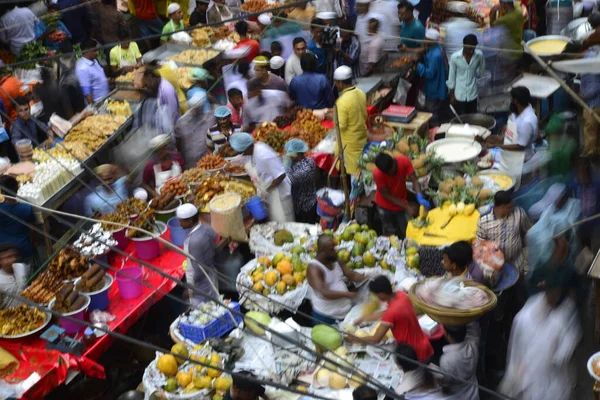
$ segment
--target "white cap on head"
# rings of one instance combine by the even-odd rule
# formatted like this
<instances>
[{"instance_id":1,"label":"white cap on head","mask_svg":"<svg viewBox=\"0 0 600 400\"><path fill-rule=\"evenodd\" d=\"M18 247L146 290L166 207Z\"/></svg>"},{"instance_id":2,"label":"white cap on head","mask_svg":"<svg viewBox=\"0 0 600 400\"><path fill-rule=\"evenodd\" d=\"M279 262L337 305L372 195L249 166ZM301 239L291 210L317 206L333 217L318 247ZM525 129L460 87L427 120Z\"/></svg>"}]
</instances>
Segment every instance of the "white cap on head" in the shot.
<instances>
[{"instance_id":1,"label":"white cap on head","mask_svg":"<svg viewBox=\"0 0 600 400\"><path fill-rule=\"evenodd\" d=\"M427 29L425 33L426 40L427 39L436 41L439 39L440 35L439 31L438 31L435 29Z\"/></svg>"},{"instance_id":2,"label":"white cap on head","mask_svg":"<svg viewBox=\"0 0 600 400\"><path fill-rule=\"evenodd\" d=\"M177 207L176 212L176 214L177 218L182 219L186 219L194 217L198 212L197 208L192 204L188 203L186 203Z\"/></svg>"},{"instance_id":3,"label":"white cap on head","mask_svg":"<svg viewBox=\"0 0 600 400\"><path fill-rule=\"evenodd\" d=\"M168 6L167 11L169 15L181 9L180 5L177 3L172 3Z\"/></svg>"},{"instance_id":4,"label":"white cap on head","mask_svg":"<svg viewBox=\"0 0 600 400\"><path fill-rule=\"evenodd\" d=\"M142 188L136 188L133 192L133 196L138 199L146 201L148 198L148 194L146 190Z\"/></svg>"},{"instance_id":5,"label":"white cap on head","mask_svg":"<svg viewBox=\"0 0 600 400\"><path fill-rule=\"evenodd\" d=\"M269 62L272 69L277 69L281 68L285 64L285 60L281 57L279 56L275 56L271 58Z\"/></svg>"},{"instance_id":6,"label":"white cap on head","mask_svg":"<svg viewBox=\"0 0 600 400\"><path fill-rule=\"evenodd\" d=\"M258 21L263 25L268 25L271 23L271 19L270 15L266 14L260 14L258 18Z\"/></svg>"},{"instance_id":7,"label":"white cap on head","mask_svg":"<svg viewBox=\"0 0 600 400\"><path fill-rule=\"evenodd\" d=\"M333 78L337 81L344 81L352 78L352 71L350 67L346 66L339 66L334 72Z\"/></svg>"},{"instance_id":8,"label":"white cap on head","mask_svg":"<svg viewBox=\"0 0 600 400\"><path fill-rule=\"evenodd\" d=\"M321 19L326 20L337 19L337 14L334 12L320 12L316 14L316 17Z\"/></svg>"},{"instance_id":9,"label":"white cap on head","mask_svg":"<svg viewBox=\"0 0 600 400\"><path fill-rule=\"evenodd\" d=\"M164 134L160 134L153 138L149 141L149 145L151 149L157 149L167 144L169 140L169 139L168 135Z\"/></svg>"}]
</instances>

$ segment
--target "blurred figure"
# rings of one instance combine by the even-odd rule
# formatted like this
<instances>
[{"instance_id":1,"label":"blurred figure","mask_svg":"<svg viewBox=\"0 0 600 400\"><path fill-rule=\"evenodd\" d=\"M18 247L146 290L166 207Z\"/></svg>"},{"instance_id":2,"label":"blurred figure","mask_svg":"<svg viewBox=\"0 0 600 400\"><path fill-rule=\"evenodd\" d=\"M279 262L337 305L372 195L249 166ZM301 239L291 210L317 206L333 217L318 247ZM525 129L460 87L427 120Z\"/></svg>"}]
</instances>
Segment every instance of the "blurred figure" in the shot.
<instances>
[{"instance_id":1,"label":"blurred figure","mask_svg":"<svg viewBox=\"0 0 600 400\"><path fill-rule=\"evenodd\" d=\"M401 42L399 49L400 51L415 52L421 47L421 42L425 37L425 29L422 23L414 17L414 7L410 2L403 0L398 5L398 16L401 22L400 32Z\"/></svg>"},{"instance_id":2,"label":"blurred figure","mask_svg":"<svg viewBox=\"0 0 600 400\"><path fill-rule=\"evenodd\" d=\"M244 132L252 132L258 124L264 122L271 122L277 117L284 114L285 110L290 104L289 97L286 92L278 90L263 90L260 81L254 79L248 82L248 100L243 111Z\"/></svg>"},{"instance_id":3,"label":"blurred figure","mask_svg":"<svg viewBox=\"0 0 600 400\"><path fill-rule=\"evenodd\" d=\"M169 20L164 26L162 30L161 42L166 42L171 40L171 34L184 30L183 12L180 5L177 3L170 3L167 9Z\"/></svg>"},{"instance_id":4,"label":"blurred figure","mask_svg":"<svg viewBox=\"0 0 600 400\"><path fill-rule=\"evenodd\" d=\"M170 140L167 135L161 134L150 140L149 145L153 152L151 159L148 160L144 167L143 174L143 182L142 187L154 197L157 195L157 190L167 181L172 178L179 176L185 168L185 163L181 154L177 151L173 151L169 150Z\"/></svg>"},{"instance_id":5,"label":"blurred figure","mask_svg":"<svg viewBox=\"0 0 600 400\"><path fill-rule=\"evenodd\" d=\"M360 59L362 47L358 37L352 31L352 27L348 22L344 21L341 25L340 34L341 38L335 51L334 67L337 68L344 65L351 68L353 77L355 79L361 76L360 66L361 67Z\"/></svg>"},{"instance_id":6,"label":"blurred figure","mask_svg":"<svg viewBox=\"0 0 600 400\"><path fill-rule=\"evenodd\" d=\"M433 114L432 121L432 126L438 126L445 117L446 102L448 94L448 90L446 84L446 66L442 49L438 42L439 38L439 32L433 28L426 31L426 37L429 41L422 44L426 51L423 57L422 61L417 64L416 69L416 74L422 79L423 85L423 91L425 95L425 110Z\"/></svg>"},{"instance_id":7,"label":"blurred figure","mask_svg":"<svg viewBox=\"0 0 600 400\"><path fill-rule=\"evenodd\" d=\"M478 322L473 322L465 326L451 326L445 325L446 338L449 343L443 347L443 353L440 358L439 365L440 370L444 373L440 380L443 394L447 396L445 399L450 400L479 400L477 375L476 374L478 362L479 346L479 339L480 331ZM464 383L454 380L453 378L461 379L469 383Z\"/></svg>"},{"instance_id":8,"label":"blurred figure","mask_svg":"<svg viewBox=\"0 0 600 400\"><path fill-rule=\"evenodd\" d=\"M98 39L101 44L107 44L116 43L122 40L120 37L120 32L124 29L128 29L126 21L123 13L117 10L115 0L103 0L100 2L93 4L93 8L97 15L99 27L98 28L99 32Z\"/></svg>"},{"instance_id":9,"label":"blurred figure","mask_svg":"<svg viewBox=\"0 0 600 400\"><path fill-rule=\"evenodd\" d=\"M358 387L352 392L352 396L353 400L377 400L377 392L373 389L365 385L362 385Z\"/></svg>"},{"instance_id":10,"label":"blurred figure","mask_svg":"<svg viewBox=\"0 0 600 400\"><path fill-rule=\"evenodd\" d=\"M316 211L317 205L316 191L317 169L316 165L313 159L305 156L309 149L308 145L303 141L299 139L291 139L285 145L284 167L292 185L292 194L294 206L295 217L295 221L299 222L312 224L318 222L319 218Z\"/></svg>"},{"instance_id":11,"label":"blurred figure","mask_svg":"<svg viewBox=\"0 0 600 400\"><path fill-rule=\"evenodd\" d=\"M8 46L13 54L18 55L25 44L34 41L35 37L35 26L37 19L31 10L26 7L19 7L15 6L15 8L7 12L0 17L0 41Z\"/></svg>"},{"instance_id":12,"label":"blurred figure","mask_svg":"<svg viewBox=\"0 0 600 400\"><path fill-rule=\"evenodd\" d=\"M202 109L204 113L209 113L211 109L210 101L210 96L207 90L209 87L209 80L214 80L214 76L213 78L205 68L195 67L189 71L189 78L192 83L192 85L186 94L186 98L189 103L193 98L197 98L196 103L200 101L203 105Z\"/></svg>"},{"instance_id":13,"label":"blurred figure","mask_svg":"<svg viewBox=\"0 0 600 400\"><path fill-rule=\"evenodd\" d=\"M95 191L87 196L84 201L84 214L89 217L97 213L101 215L116 212L116 206L128 198L128 192L126 184L126 176L120 177L119 169L115 166L110 164L103 164L94 169L95 174L102 180L102 185L96 186Z\"/></svg>"},{"instance_id":14,"label":"blurred figure","mask_svg":"<svg viewBox=\"0 0 600 400\"><path fill-rule=\"evenodd\" d=\"M18 248L13 244L4 242L0 242L0 309L5 309L18 306L21 302L13 297L5 295L5 293L16 296L28 286L28 279L30 271L30 265L20 262L20 253ZM16 225L22 225L13 220L9 224Z\"/></svg>"},{"instance_id":15,"label":"blurred figure","mask_svg":"<svg viewBox=\"0 0 600 400\"><path fill-rule=\"evenodd\" d=\"M24 84L17 78L6 70L0 78L0 97L4 105L4 107L10 118L10 121L5 121L7 124L6 129L10 128L10 123L17 118L17 111L13 100L20 96L26 95L22 88Z\"/></svg>"},{"instance_id":16,"label":"blurred figure","mask_svg":"<svg viewBox=\"0 0 600 400\"><path fill-rule=\"evenodd\" d=\"M576 170L572 172L567 180L567 188L569 196L581 200L581 217L584 219L593 215L600 213L600 180L593 173L591 164L589 160L584 158L579 158L576 162ZM583 245L589 247L592 252L596 253L600 247L598 229L600 226L600 220L596 219L584 224L578 228L578 233L581 239Z\"/></svg>"},{"instance_id":17,"label":"blurred figure","mask_svg":"<svg viewBox=\"0 0 600 400\"><path fill-rule=\"evenodd\" d=\"M408 344L402 343L398 343L396 347L394 359L397 365L401 368L404 373L401 384L395 388L396 393L403 396L404 400L416 399L439 400L446 399L440 388L437 387L433 376L425 367L417 363L417 354L414 348Z\"/></svg>"},{"instance_id":18,"label":"blurred figure","mask_svg":"<svg viewBox=\"0 0 600 400\"><path fill-rule=\"evenodd\" d=\"M477 78L481 76L486 72L485 59L481 50L475 48L478 44L477 37L473 34L467 34L463 40L463 48L453 54L450 59L447 85L450 92L450 102L455 108L459 115L469 114L478 112L477 104L478 100L478 95Z\"/></svg>"},{"instance_id":19,"label":"blurred figure","mask_svg":"<svg viewBox=\"0 0 600 400\"><path fill-rule=\"evenodd\" d=\"M34 242L34 236L35 232L25 225L15 221L12 217L16 217L27 223L35 224L36 220L33 209L29 204L21 203L16 200L4 197L4 201L0 203L0 209L5 213L0 213L0 243L8 243L15 247L22 257L28 261L32 259L35 253ZM0 193L14 197L17 195L18 187L18 183L14 177L7 175L0 175Z\"/></svg>"},{"instance_id":20,"label":"blurred figure","mask_svg":"<svg viewBox=\"0 0 600 400\"><path fill-rule=\"evenodd\" d=\"M307 49L307 45L305 39L301 37L297 37L293 39L293 53L289 56L285 65L285 82L288 86L293 78L302 74L303 72L300 63L300 57L305 53Z\"/></svg>"},{"instance_id":21,"label":"blurred figure","mask_svg":"<svg viewBox=\"0 0 600 400\"><path fill-rule=\"evenodd\" d=\"M98 53L96 41L91 40L87 40L81 44L82 52L82 56L77 63L76 70L76 74L83 92L88 104L93 104L106 96L109 92L108 80L103 68L97 60Z\"/></svg>"},{"instance_id":22,"label":"blurred figure","mask_svg":"<svg viewBox=\"0 0 600 400\"><path fill-rule=\"evenodd\" d=\"M207 17L208 23L215 23L230 19L234 17L234 15L227 5L225 4L225 0L215 0L210 3L207 12Z\"/></svg>"},{"instance_id":23,"label":"blurred figure","mask_svg":"<svg viewBox=\"0 0 600 400\"><path fill-rule=\"evenodd\" d=\"M305 3L301 3L288 13L288 19L296 21L302 25L304 30L310 30L311 21L315 18L316 14L316 9L312 6L308 6L309 2Z\"/></svg>"},{"instance_id":24,"label":"blurred figure","mask_svg":"<svg viewBox=\"0 0 600 400\"><path fill-rule=\"evenodd\" d=\"M260 398L265 400L269 400L268 396L265 393L265 388L259 384L249 380L248 377L256 379L254 375L249 372L243 371L232 374L233 383L223 400L257 400Z\"/></svg>"},{"instance_id":25,"label":"blurred figure","mask_svg":"<svg viewBox=\"0 0 600 400\"><path fill-rule=\"evenodd\" d=\"M251 63L243 59L240 59L235 67L237 70L237 75L239 75L234 82L229 83L226 90L235 89L239 90L242 94L244 99L247 99L247 84L253 77L251 71Z\"/></svg>"},{"instance_id":26,"label":"blurred figure","mask_svg":"<svg viewBox=\"0 0 600 400\"><path fill-rule=\"evenodd\" d=\"M243 117L242 119L243 111L243 107L245 103L243 93L239 90L235 88L230 88L227 92L228 100L227 107L231 112L231 122L238 125L243 126Z\"/></svg>"},{"instance_id":27,"label":"blurred figure","mask_svg":"<svg viewBox=\"0 0 600 400\"><path fill-rule=\"evenodd\" d=\"M158 69L151 67L145 67L143 74L143 88L149 93L149 97L157 99L158 112L154 115L162 120L159 125L167 129L169 125L173 127L180 115L180 106L178 96L174 86L167 79L162 77L163 71L165 71L165 67ZM167 71L172 71L169 66ZM162 131L158 133L169 133Z\"/></svg>"},{"instance_id":28,"label":"blurred figure","mask_svg":"<svg viewBox=\"0 0 600 400\"><path fill-rule=\"evenodd\" d=\"M367 76L381 69L381 65L385 60L384 51L383 53L384 40L378 33L380 24L379 20L375 18L371 18L368 22L368 30L366 35L361 39L360 68L361 76Z\"/></svg>"},{"instance_id":29,"label":"blurred figure","mask_svg":"<svg viewBox=\"0 0 600 400\"><path fill-rule=\"evenodd\" d=\"M187 169L195 167L198 160L204 156L207 152L207 141L203 133L207 131L210 126L214 124L214 119L211 113L205 113L203 109L203 105L207 100L206 98L196 97L190 101L190 108L175 124L174 135L176 146L183 158Z\"/></svg>"},{"instance_id":30,"label":"blurred figure","mask_svg":"<svg viewBox=\"0 0 600 400\"><path fill-rule=\"evenodd\" d=\"M580 92L587 105L598 115L600 115L600 73L595 74L582 74L581 79ZM585 157L594 156L598 154L598 137L600 134L600 124L594 118L591 112L586 109L583 110L584 128L584 148L582 154ZM593 46L588 49L585 55L584 59L597 59L599 54L598 46ZM595 30L600 32L600 28Z\"/></svg>"},{"instance_id":31,"label":"blurred figure","mask_svg":"<svg viewBox=\"0 0 600 400\"><path fill-rule=\"evenodd\" d=\"M238 21L235 25L235 31L239 34L240 38L238 43L234 49L243 48L248 48L243 57L247 62L252 62L259 54L260 50L260 46L258 42L248 36L248 23L244 21Z\"/></svg>"},{"instance_id":32,"label":"blurred figure","mask_svg":"<svg viewBox=\"0 0 600 400\"><path fill-rule=\"evenodd\" d=\"M312 38L308 44L307 50L317 56L318 61L317 66L317 71L321 73L327 73L327 55L326 50L324 46L323 40L324 30L325 21L319 18L315 18L312 22L311 27Z\"/></svg>"},{"instance_id":33,"label":"blurred figure","mask_svg":"<svg viewBox=\"0 0 600 400\"><path fill-rule=\"evenodd\" d=\"M50 147L54 141L54 136L52 130L47 126L39 121L34 121L31 116L31 107L29 103L29 99L25 97L19 97L14 101L17 105L17 110L18 116L12 125L10 130L12 143L14 146L21 139L30 139L33 147L39 147L43 148Z\"/></svg>"},{"instance_id":34,"label":"blurred figure","mask_svg":"<svg viewBox=\"0 0 600 400\"><path fill-rule=\"evenodd\" d=\"M241 131L241 126L233 123L231 119L231 112L229 108L225 106L218 106L213 113L216 120L216 124L208 127L206 142L210 151L217 152L221 146L225 145L229 141L230 136Z\"/></svg>"},{"instance_id":35,"label":"blurred figure","mask_svg":"<svg viewBox=\"0 0 600 400\"><path fill-rule=\"evenodd\" d=\"M514 59L519 59L521 56L523 33L524 17L521 9L514 8L514 0L502 0L492 8L489 13L490 23L491 27L500 26L506 28L507 37L504 38L503 49L516 50L515 52L502 54L503 58Z\"/></svg>"},{"instance_id":36,"label":"blurred figure","mask_svg":"<svg viewBox=\"0 0 600 400\"><path fill-rule=\"evenodd\" d=\"M523 252L525 235L532 226L525 212L522 208L515 206L510 193L503 191L498 191L494 197L494 207L492 212L481 217L478 222L476 235L477 239L492 241L498 244L504 255L505 261L512 264L523 274L526 262Z\"/></svg>"},{"instance_id":37,"label":"blurred figure","mask_svg":"<svg viewBox=\"0 0 600 400\"><path fill-rule=\"evenodd\" d=\"M196 6L190 17L189 22L190 26L194 26L200 24L202 25L207 24L207 12L209 3L202 1L196 1Z\"/></svg>"},{"instance_id":38,"label":"blurred figure","mask_svg":"<svg viewBox=\"0 0 600 400\"><path fill-rule=\"evenodd\" d=\"M499 388L500 392L513 398L525 398L533 400L562 399L572 399L575 378L571 362L574 351L582 336L576 305L568 290L570 273L563 268L555 269L549 268L544 276L540 274L535 285L543 291L530 297L523 308L516 316L513 322L510 338L507 359L507 371ZM555 252L551 262L557 262L561 255Z\"/></svg>"},{"instance_id":39,"label":"blurred figure","mask_svg":"<svg viewBox=\"0 0 600 400\"><path fill-rule=\"evenodd\" d=\"M262 56L258 56L253 60L255 76L250 82L255 82L259 84L262 89L270 90L274 90L281 91L288 94L288 88L284 81L281 77L277 76L269 71L270 66L269 61L266 57Z\"/></svg>"},{"instance_id":40,"label":"blurred figure","mask_svg":"<svg viewBox=\"0 0 600 400\"><path fill-rule=\"evenodd\" d=\"M370 11L371 5L371 0L357 0L355 5L356 11L356 22L354 28L354 32L358 37L360 41L362 47L365 47L364 40L369 33L369 24L371 19L375 18L381 21L384 17L375 12Z\"/></svg>"},{"instance_id":41,"label":"blurred figure","mask_svg":"<svg viewBox=\"0 0 600 400\"><path fill-rule=\"evenodd\" d=\"M317 59L315 55L310 53L304 53L301 58L301 65L303 74L292 79L289 89L291 99L301 106L308 109L318 109L331 108L334 103L334 98L332 89L325 75L316 72Z\"/></svg>"}]
</instances>

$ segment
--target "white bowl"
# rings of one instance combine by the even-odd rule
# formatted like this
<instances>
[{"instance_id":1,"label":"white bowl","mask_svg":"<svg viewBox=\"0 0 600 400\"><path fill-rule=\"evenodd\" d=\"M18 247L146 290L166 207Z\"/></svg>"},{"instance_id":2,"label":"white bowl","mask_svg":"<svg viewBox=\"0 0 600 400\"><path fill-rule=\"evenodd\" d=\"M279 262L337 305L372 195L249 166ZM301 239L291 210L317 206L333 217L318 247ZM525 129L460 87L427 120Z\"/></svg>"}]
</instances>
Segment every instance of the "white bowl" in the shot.
<instances>
[{"instance_id":1,"label":"white bowl","mask_svg":"<svg viewBox=\"0 0 600 400\"><path fill-rule=\"evenodd\" d=\"M593 370L592 365L594 360L598 358L598 362L600 362L600 352L596 352L588 359L587 366L588 371L591 377L600 382L600 376L596 375Z\"/></svg>"}]
</instances>

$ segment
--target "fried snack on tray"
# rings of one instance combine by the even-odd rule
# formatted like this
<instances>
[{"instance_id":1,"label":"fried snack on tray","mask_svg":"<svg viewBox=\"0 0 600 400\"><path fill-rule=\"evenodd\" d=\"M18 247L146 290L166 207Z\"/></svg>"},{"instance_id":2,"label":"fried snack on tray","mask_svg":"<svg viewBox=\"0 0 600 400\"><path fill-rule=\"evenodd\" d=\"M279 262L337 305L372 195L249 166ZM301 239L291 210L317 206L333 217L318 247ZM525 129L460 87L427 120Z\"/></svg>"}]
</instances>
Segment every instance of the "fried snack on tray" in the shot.
<instances>
[{"instance_id":1,"label":"fried snack on tray","mask_svg":"<svg viewBox=\"0 0 600 400\"><path fill-rule=\"evenodd\" d=\"M225 171L232 174L245 174L246 170L244 166L239 165L231 163L227 163L225 167Z\"/></svg>"},{"instance_id":2,"label":"fried snack on tray","mask_svg":"<svg viewBox=\"0 0 600 400\"><path fill-rule=\"evenodd\" d=\"M213 33L211 36L211 40L215 41L217 40L226 39L230 36L231 32L227 26L225 25L221 25L221 26L212 28Z\"/></svg>"},{"instance_id":3,"label":"fried snack on tray","mask_svg":"<svg viewBox=\"0 0 600 400\"><path fill-rule=\"evenodd\" d=\"M200 29L196 29L192 30L191 34L193 41L193 45L199 47L210 47L211 45L211 41L208 34L206 30Z\"/></svg>"},{"instance_id":4,"label":"fried snack on tray","mask_svg":"<svg viewBox=\"0 0 600 400\"><path fill-rule=\"evenodd\" d=\"M117 77L116 80L118 82L127 82L132 83L134 82L135 70L134 70L126 73Z\"/></svg>"},{"instance_id":5,"label":"fried snack on tray","mask_svg":"<svg viewBox=\"0 0 600 400\"><path fill-rule=\"evenodd\" d=\"M180 176L181 181L182 181L187 184L193 184L201 182L205 177L206 173L204 169L195 167L187 170L183 172Z\"/></svg>"},{"instance_id":6,"label":"fried snack on tray","mask_svg":"<svg viewBox=\"0 0 600 400\"><path fill-rule=\"evenodd\" d=\"M197 167L207 170L213 170L221 168L225 165L225 160L221 156L214 154L207 154L197 162Z\"/></svg>"},{"instance_id":7,"label":"fried snack on tray","mask_svg":"<svg viewBox=\"0 0 600 400\"><path fill-rule=\"evenodd\" d=\"M222 157L225 158L235 157L238 153L234 150L232 148L229 142L226 142L224 145L220 146L218 150L217 149L217 154Z\"/></svg>"},{"instance_id":8,"label":"fried snack on tray","mask_svg":"<svg viewBox=\"0 0 600 400\"><path fill-rule=\"evenodd\" d=\"M78 291L75 288L73 283L67 283L56 295L56 300L52 306L52 310L56 311L63 314L72 312L82 308L87 301L85 297L80 295Z\"/></svg>"},{"instance_id":9,"label":"fried snack on tray","mask_svg":"<svg viewBox=\"0 0 600 400\"><path fill-rule=\"evenodd\" d=\"M186 50L176 55L174 55L166 59L186 64L202 65L207 61L215 57L219 54L219 51L214 50L202 49L197 50Z\"/></svg>"},{"instance_id":10,"label":"fried snack on tray","mask_svg":"<svg viewBox=\"0 0 600 400\"><path fill-rule=\"evenodd\" d=\"M132 225L137 228L145 230L149 232L154 232L156 229L156 225L154 213L154 209L149 208L144 211L140 213L138 218L132 221ZM146 236L146 234L137 230L132 229L128 229L127 234L128 238L142 237Z\"/></svg>"},{"instance_id":11,"label":"fried snack on tray","mask_svg":"<svg viewBox=\"0 0 600 400\"><path fill-rule=\"evenodd\" d=\"M180 67L175 70L175 71L177 78L178 83L183 90L187 90L192 86L192 82L189 78L189 73L192 68L193 67Z\"/></svg>"},{"instance_id":12,"label":"fried snack on tray","mask_svg":"<svg viewBox=\"0 0 600 400\"><path fill-rule=\"evenodd\" d=\"M175 199L175 193L169 192L171 193L163 193L152 199L150 205L155 211L171 210L176 208L179 203L177 199Z\"/></svg>"},{"instance_id":13,"label":"fried snack on tray","mask_svg":"<svg viewBox=\"0 0 600 400\"><path fill-rule=\"evenodd\" d=\"M105 214L100 217L101 221L106 221L102 223L102 227L104 231L112 231L122 229L123 227L115 225L109 223L112 222L123 224L127 224L130 220L120 213L108 213L110 214Z\"/></svg>"},{"instance_id":14,"label":"fried snack on tray","mask_svg":"<svg viewBox=\"0 0 600 400\"><path fill-rule=\"evenodd\" d=\"M76 142L72 142L64 143L65 148L79 161L83 161L92 155L93 151L92 151L84 144L80 142L74 141Z\"/></svg>"},{"instance_id":15,"label":"fried snack on tray","mask_svg":"<svg viewBox=\"0 0 600 400\"><path fill-rule=\"evenodd\" d=\"M390 67L393 68L402 68L404 67L414 60L414 58L410 56L405 56L397 59L391 63Z\"/></svg>"},{"instance_id":16,"label":"fried snack on tray","mask_svg":"<svg viewBox=\"0 0 600 400\"><path fill-rule=\"evenodd\" d=\"M46 320L47 315L38 309L24 304L19 305L19 306L6 309L0 311L0 334L4 336L13 336L28 333L42 326Z\"/></svg>"},{"instance_id":17,"label":"fried snack on tray","mask_svg":"<svg viewBox=\"0 0 600 400\"><path fill-rule=\"evenodd\" d=\"M133 197L131 197L125 201L118 204L117 207L117 211L123 215L129 216L136 215L143 211L147 209L148 205L146 201Z\"/></svg>"},{"instance_id":18,"label":"fried snack on tray","mask_svg":"<svg viewBox=\"0 0 600 400\"><path fill-rule=\"evenodd\" d=\"M123 116L111 115L90 115L71 129L65 138L65 143L69 143L78 142L84 144L88 150L92 152L97 150L106 140L110 136L125 122L127 118Z\"/></svg>"},{"instance_id":19,"label":"fried snack on tray","mask_svg":"<svg viewBox=\"0 0 600 400\"><path fill-rule=\"evenodd\" d=\"M30 300L39 304L47 304L54 298L56 293L61 289L64 284L62 279L48 270L46 270L39 275L31 284L30 286L20 293L20 295Z\"/></svg>"},{"instance_id":20,"label":"fried snack on tray","mask_svg":"<svg viewBox=\"0 0 600 400\"><path fill-rule=\"evenodd\" d=\"M97 291L103 288L105 283L104 281L105 271L97 264L93 264L91 268L87 272L82 275L80 280L76 283L76 289L80 292L88 293Z\"/></svg>"},{"instance_id":21,"label":"fried snack on tray","mask_svg":"<svg viewBox=\"0 0 600 400\"><path fill-rule=\"evenodd\" d=\"M172 193L176 195L176 196L180 196L188 193L189 189L187 185L178 178L168 180L160 189L160 192L168 194Z\"/></svg>"}]
</instances>

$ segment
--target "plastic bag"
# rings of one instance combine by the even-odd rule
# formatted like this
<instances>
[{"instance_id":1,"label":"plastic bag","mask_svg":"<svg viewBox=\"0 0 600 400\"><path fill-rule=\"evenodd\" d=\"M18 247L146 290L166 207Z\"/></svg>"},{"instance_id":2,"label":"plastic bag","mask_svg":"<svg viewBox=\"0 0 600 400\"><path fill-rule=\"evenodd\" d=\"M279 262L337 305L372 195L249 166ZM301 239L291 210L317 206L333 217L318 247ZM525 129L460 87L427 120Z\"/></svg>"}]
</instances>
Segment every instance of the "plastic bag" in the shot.
<instances>
[{"instance_id":1,"label":"plastic bag","mask_svg":"<svg viewBox=\"0 0 600 400\"><path fill-rule=\"evenodd\" d=\"M172 40L178 43L188 44L192 44L193 40L191 36L185 32L178 32L171 35L171 40Z\"/></svg>"},{"instance_id":2,"label":"plastic bag","mask_svg":"<svg viewBox=\"0 0 600 400\"><path fill-rule=\"evenodd\" d=\"M397 89L393 99L393 103L400 105L405 105L406 103L408 93L412 85L411 83L403 79L400 79L398 83Z\"/></svg>"}]
</instances>

